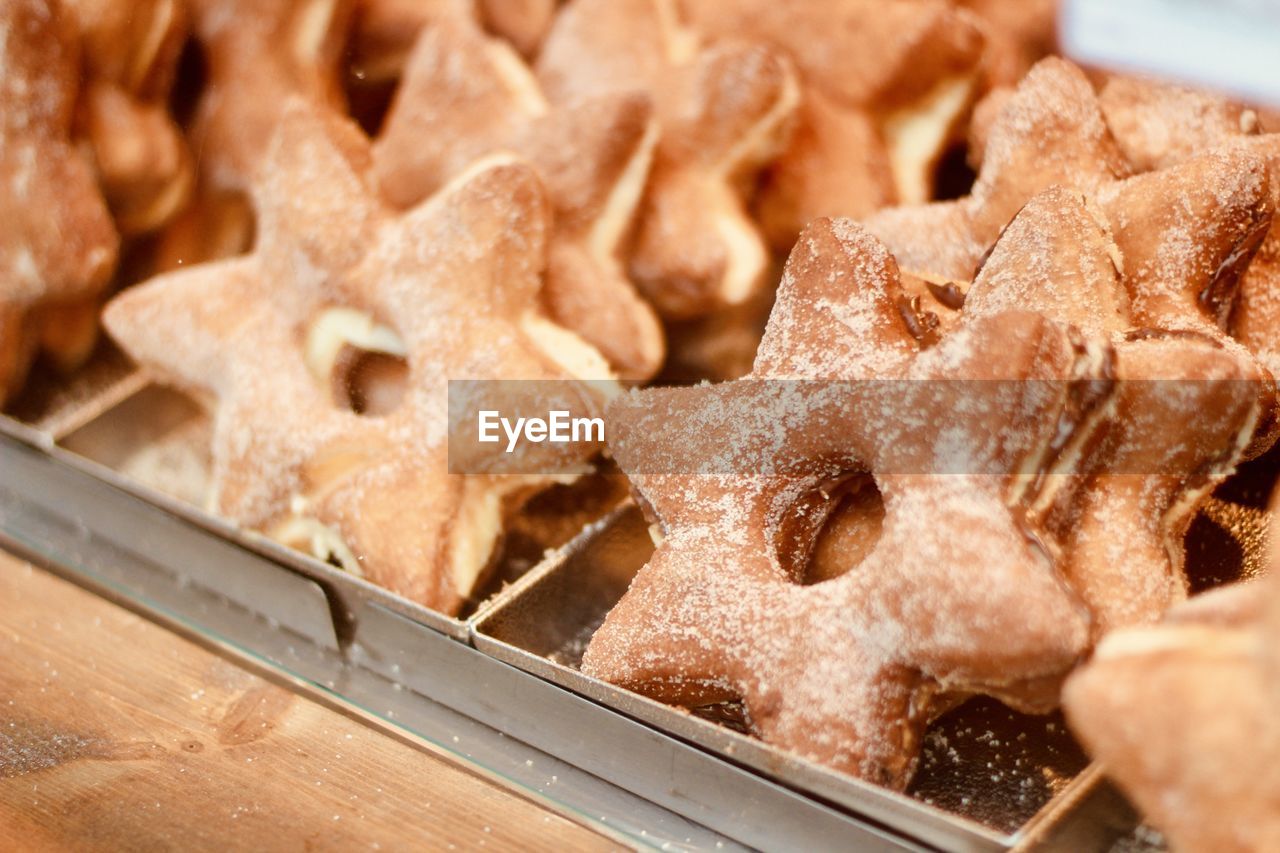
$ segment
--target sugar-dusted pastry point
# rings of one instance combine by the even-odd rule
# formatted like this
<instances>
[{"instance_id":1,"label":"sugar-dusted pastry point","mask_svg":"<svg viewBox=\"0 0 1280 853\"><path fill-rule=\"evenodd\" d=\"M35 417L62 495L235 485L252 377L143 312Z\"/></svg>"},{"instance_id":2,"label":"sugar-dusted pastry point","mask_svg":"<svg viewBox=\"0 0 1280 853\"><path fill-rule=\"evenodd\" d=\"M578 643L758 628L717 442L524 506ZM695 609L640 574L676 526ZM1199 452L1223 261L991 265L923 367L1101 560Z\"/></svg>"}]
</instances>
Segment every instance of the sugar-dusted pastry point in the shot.
<instances>
[{"instance_id":1,"label":"sugar-dusted pastry point","mask_svg":"<svg viewBox=\"0 0 1280 853\"><path fill-rule=\"evenodd\" d=\"M1280 697L1280 619L1280 591L1270 577L1206 593L1173 610L1163 624L1117 631L1103 640L1092 660L1067 682L1063 696L1068 722L1089 752L1175 850L1265 851L1280 847L1280 717L1274 712Z\"/></svg>"},{"instance_id":2,"label":"sugar-dusted pastry point","mask_svg":"<svg viewBox=\"0 0 1280 853\"><path fill-rule=\"evenodd\" d=\"M622 250L644 191L659 134L649 99L643 92L618 91L555 105L547 103L534 76L510 46L466 24L440 23L424 30L407 64L405 75L374 148L375 169L383 195L396 206L407 207L429 195L483 156L505 151L520 155L534 165L545 185L555 214L544 297L551 318L581 335L607 356L623 378L646 379L658 371L665 353L663 333L653 309L639 296L623 265Z\"/></svg>"},{"instance_id":3,"label":"sugar-dusted pastry point","mask_svg":"<svg viewBox=\"0 0 1280 853\"><path fill-rule=\"evenodd\" d=\"M769 261L768 250L753 219L747 214L745 185L780 151L800 97L795 72L785 57L763 45L735 40L708 43L679 21L674 0L587 0L568 5L557 17L535 66L550 101L561 106L587 96L641 90L653 97L661 133L629 260L630 274L663 315L680 318L696 317L749 301L762 285Z\"/></svg>"}]
</instances>

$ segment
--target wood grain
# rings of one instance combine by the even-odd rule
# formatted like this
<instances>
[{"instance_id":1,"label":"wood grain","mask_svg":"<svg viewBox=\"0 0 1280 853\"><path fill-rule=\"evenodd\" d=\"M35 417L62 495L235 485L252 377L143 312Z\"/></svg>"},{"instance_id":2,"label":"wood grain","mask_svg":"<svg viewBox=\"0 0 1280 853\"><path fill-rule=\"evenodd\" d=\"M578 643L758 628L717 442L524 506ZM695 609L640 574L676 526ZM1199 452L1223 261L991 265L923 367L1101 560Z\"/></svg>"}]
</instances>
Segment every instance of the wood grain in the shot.
<instances>
[{"instance_id":1,"label":"wood grain","mask_svg":"<svg viewBox=\"0 0 1280 853\"><path fill-rule=\"evenodd\" d=\"M0 553L0 850L446 849L549 850L610 848L612 842L439 756L415 749L261 678L164 629L75 586Z\"/></svg>"}]
</instances>

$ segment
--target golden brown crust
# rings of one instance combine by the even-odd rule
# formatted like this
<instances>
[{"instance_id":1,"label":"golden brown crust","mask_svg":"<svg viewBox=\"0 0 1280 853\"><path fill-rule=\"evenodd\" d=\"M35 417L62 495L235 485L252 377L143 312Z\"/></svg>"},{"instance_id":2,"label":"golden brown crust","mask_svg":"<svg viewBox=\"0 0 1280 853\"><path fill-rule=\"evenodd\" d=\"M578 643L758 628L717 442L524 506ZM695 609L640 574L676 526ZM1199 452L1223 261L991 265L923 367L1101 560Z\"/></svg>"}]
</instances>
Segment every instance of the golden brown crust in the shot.
<instances>
[{"instance_id":1,"label":"golden brown crust","mask_svg":"<svg viewBox=\"0 0 1280 853\"><path fill-rule=\"evenodd\" d=\"M1073 380L1089 372L1064 327L1025 312L975 318L925 351L904 316L897 266L882 246L851 222L822 220L810 226L792 254L754 371L745 382L641 392L612 404L610 445L662 530L658 550L593 638L584 658L584 671L669 702L694 704L741 697L754 732L770 743L885 785L904 785L938 690L989 690L1022 695L1023 684L1050 681L1071 667L1089 637L1085 613L1034 543L1035 523L1000 475L921 476L940 444L934 426L953 431L988 471L1011 471L1037 455L1059 426L1060 398L1016 402L967 398L967 406L951 406L934 395L965 388L965 380L1038 377ZM824 482L850 471L870 471L884 499L879 541L857 551L859 563L815 585L800 585L797 574L832 508ZM879 379L837 386L776 381L796 378ZM1003 436L998 449L975 439L991 433ZM935 403L948 409L946 418L927 414ZM941 380L893 385L892 378Z\"/></svg>"},{"instance_id":2,"label":"golden brown crust","mask_svg":"<svg viewBox=\"0 0 1280 853\"><path fill-rule=\"evenodd\" d=\"M798 97L795 76L789 61L761 45L738 42L705 43L679 25L672 0L587 0L567 6L557 19L536 64L540 80L552 103L564 104L583 97L612 92L641 90L653 97L661 133L630 259L630 273L662 314L682 318L702 316L724 306L746 302L762 284L769 255L756 225L746 211L744 186L780 150Z\"/></svg>"},{"instance_id":3,"label":"golden brown crust","mask_svg":"<svg viewBox=\"0 0 1280 853\"><path fill-rule=\"evenodd\" d=\"M619 91L548 108L531 73L507 46L466 25L442 23L424 31L409 61L403 81L374 148L375 169L384 195L398 207L410 206L436 190L480 157L504 151L519 155L534 165L547 187L555 218L544 296L552 318L579 333L606 355L624 378L647 379L663 364L664 338L654 310L640 297L621 264L622 241L631 229L652 159L657 130L646 95Z\"/></svg>"},{"instance_id":4,"label":"golden brown crust","mask_svg":"<svg viewBox=\"0 0 1280 853\"><path fill-rule=\"evenodd\" d=\"M117 259L118 239L90 168L70 141L79 67L74 32L57 4L48 0L14 0L0 7L0 37L6 62L0 88L0 218L6 224L0 237L0 314L4 319L0 347L0 406L17 391L45 333L38 312L49 307L88 303L98 298L107 285ZM74 347L53 354L71 362L84 346L77 336ZM46 338L51 345L63 342L55 335Z\"/></svg>"},{"instance_id":5,"label":"golden brown crust","mask_svg":"<svg viewBox=\"0 0 1280 853\"><path fill-rule=\"evenodd\" d=\"M1173 611L1164 625L1118 632L1104 641L1094 659L1068 681L1063 695L1069 723L1093 756L1102 762L1108 773L1177 850L1263 851L1280 846L1280 771L1274 757L1280 752L1280 721L1274 706L1280 695L1276 679L1277 623L1267 620L1279 600L1274 577L1213 591Z\"/></svg>"}]
</instances>

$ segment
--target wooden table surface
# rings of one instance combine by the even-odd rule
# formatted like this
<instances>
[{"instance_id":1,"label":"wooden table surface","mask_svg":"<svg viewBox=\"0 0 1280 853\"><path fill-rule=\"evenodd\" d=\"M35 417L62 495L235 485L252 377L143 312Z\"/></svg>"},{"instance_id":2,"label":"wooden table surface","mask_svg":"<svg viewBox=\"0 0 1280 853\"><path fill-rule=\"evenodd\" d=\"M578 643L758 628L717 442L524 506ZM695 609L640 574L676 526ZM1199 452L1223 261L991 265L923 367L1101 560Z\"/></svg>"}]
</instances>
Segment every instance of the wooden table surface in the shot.
<instances>
[{"instance_id":1,"label":"wooden table surface","mask_svg":"<svg viewBox=\"0 0 1280 853\"><path fill-rule=\"evenodd\" d=\"M495 784L450 759L401 742L278 685L81 588L0 552L0 850L326 849L606 849L615 845L604 837Z\"/></svg>"}]
</instances>

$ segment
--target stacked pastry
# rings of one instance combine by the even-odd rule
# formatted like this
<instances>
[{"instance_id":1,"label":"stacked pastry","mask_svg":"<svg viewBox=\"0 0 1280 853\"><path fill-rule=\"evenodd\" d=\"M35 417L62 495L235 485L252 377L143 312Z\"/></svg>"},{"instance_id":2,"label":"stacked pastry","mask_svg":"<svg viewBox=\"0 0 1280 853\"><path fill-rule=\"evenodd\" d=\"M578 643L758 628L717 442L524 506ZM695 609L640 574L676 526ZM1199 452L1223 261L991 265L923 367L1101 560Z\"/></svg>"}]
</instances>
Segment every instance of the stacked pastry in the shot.
<instances>
[{"instance_id":1,"label":"stacked pastry","mask_svg":"<svg viewBox=\"0 0 1280 853\"><path fill-rule=\"evenodd\" d=\"M1210 95L1127 77L1094 75L1051 57L1053 3L967 0L520 0L424 0L13 0L0 7L0 171L6 229L0 235L0 401L14 396L40 353L70 369L87 356L109 287L128 286L104 312L109 333L144 369L206 402L214 418L212 509L445 613L456 613L492 564L506 525L530 494L574 475L451 475L446 444L449 379L566 379L566 406L599 409L610 392L586 379L747 378L718 385L633 392L610 405L609 445L655 524L659 550L589 645L586 672L680 705L741 700L757 736L802 755L896 787L910 779L924 725L960 698L981 692L1033 712L1057 706L1063 681L1111 630L1154 623L1187 596L1182 537L1212 487L1274 442L1280 308L1280 143L1254 111ZM978 174L964 197L937 201L940 163L959 144ZM602 448L589 443L545 452L543 470L578 471ZM1127 761L1072 700L1074 717L1123 778ZM117 265L121 241L161 275L141 283ZM1097 664L1075 684L1102 686L1119 641L1103 640ZM1185 784L1179 768L1131 783L1139 800L1155 781Z\"/></svg>"}]
</instances>

